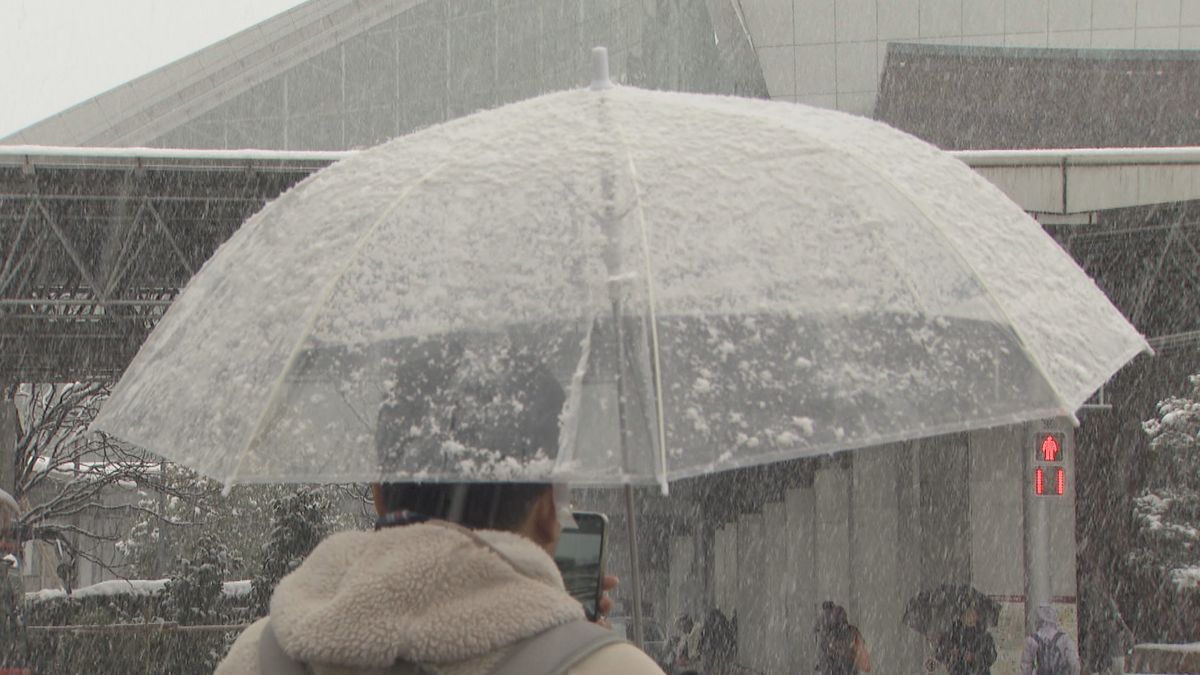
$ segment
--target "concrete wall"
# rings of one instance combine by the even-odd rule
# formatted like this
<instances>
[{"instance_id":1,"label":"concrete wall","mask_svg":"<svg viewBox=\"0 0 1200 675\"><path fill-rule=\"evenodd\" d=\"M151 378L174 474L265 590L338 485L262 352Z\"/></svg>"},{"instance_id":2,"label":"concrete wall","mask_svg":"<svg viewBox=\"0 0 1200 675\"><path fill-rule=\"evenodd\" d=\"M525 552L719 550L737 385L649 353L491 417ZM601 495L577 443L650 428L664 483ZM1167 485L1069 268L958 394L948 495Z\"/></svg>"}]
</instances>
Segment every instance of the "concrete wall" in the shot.
<instances>
[{"instance_id":1,"label":"concrete wall","mask_svg":"<svg viewBox=\"0 0 1200 675\"><path fill-rule=\"evenodd\" d=\"M712 586L714 590L712 601L715 607L731 617L735 611L738 592L739 575L737 549L737 524L730 524L717 530L714 537L714 558Z\"/></svg>"},{"instance_id":2,"label":"concrete wall","mask_svg":"<svg viewBox=\"0 0 1200 675\"><path fill-rule=\"evenodd\" d=\"M976 588L987 594L1011 596L1023 594L1024 577L1022 564L1023 556L1023 536L1022 491L1026 485L1023 457L1021 453L1027 434L1024 427L1006 427L977 432L971 436L970 488L972 581ZM1018 517L995 518L996 513L1014 514Z\"/></svg>"},{"instance_id":3,"label":"concrete wall","mask_svg":"<svg viewBox=\"0 0 1200 675\"><path fill-rule=\"evenodd\" d=\"M765 623L761 632L766 645L788 645L793 644L788 624L788 580L794 573L793 568L788 565L788 535L789 531L786 505L782 501L765 504L763 511L765 537L762 561L764 569L762 576L765 587L766 602L761 618ZM789 663L787 650L777 649L766 649L757 663L764 672L788 672Z\"/></svg>"},{"instance_id":4,"label":"concrete wall","mask_svg":"<svg viewBox=\"0 0 1200 675\"><path fill-rule=\"evenodd\" d=\"M815 520L815 537L816 597L813 603L815 609L823 600L830 600L850 608L851 585L850 530L850 472L839 462L834 462L828 467L817 472L814 482L814 489L816 501Z\"/></svg>"},{"instance_id":5,"label":"concrete wall","mask_svg":"<svg viewBox=\"0 0 1200 675\"><path fill-rule=\"evenodd\" d=\"M696 536L674 536L670 542L670 565L667 612L662 618L667 621L686 614L696 618L703 613L705 586L703 576L702 558ZM669 625L663 627L670 629Z\"/></svg>"},{"instance_id":6,"label":"concrete wall","mask_svg":"<svg viewBox=\"0 0 1200 675\"><path fill-rule=\"evenodd\" d=\"M817 591L815 542L817 529L816 512L816 497L814 488L790 489L785 496L785 510L788 527L785 540L787 565L789 573L783 589L783 601L786 607L786 643L792 647L785 655L783 672L799 673L810 672L816 661L815 645L811 629L816 615L816 603Z\"/></svg>"},{"instance_id":7,"label":"concrete wall","mask_svg":"<svg viewBox=\"0 0 1200 675\"><path fill-rule=\"evenodd\" d=\"M879 663L878 673L918 673L921 665L917 650L920 645L920 637L902 623L906 601L918 590L911 568L901 568L905 551L901 544L901 521L905 516L900 509L902 467L912 461L906 445L891 445L881 448L861 451L855 455L852 468L851 517L851 549L852 601L848 609L864 636L870 636L870 651L875 662Z\"/></svg>"},{"instance_id":8,"label":"concrete wall","mask_svg":"<svg viewBox=\"0 0 1200 675\"><path fill-rule=\"evenodd\" d=\"M871 448L818 462L810 487L792 487L770 497L712 530L712 567L707 600L738 620L739 662L757 673L810 673L817 659L812 630L820 603L827 598L845 606L866 639L879 675L919 673L934 651L924 638L902 623L906 603L921 590L945 583L971 583L985 593L1009 598L1023 594L1022 510L1024 427L1018 426ZM1073 538L1067 529L1071 514L1065 510L1052 518L1060 552L1073 560ZM673 553L672 573L687 571L686 546L680 541ZM729 491L765 489L751 481L740 482L734 473L729 480ZM1073 563L1062 568L1060 584L1073 572ZM1063 586L1061 595L1073 594L1073 587Z\"/></svg>"},{"instance_id":9,"label":"concrete wall","mask_svg":"<svg viewBox=\"0 0 1200 675\"><path fill-rule=\"evenodd\" d=\"M966 434L952 434L918 441L919 513L921 528L921 588L930 588L947 583L969 583L971 574L971 556L969 490L968 480L969 450Z\"/></svg>"},{"instance_id":10,"label":"concrete wall","mask_svg":"<svg viewBox=\"0 0 1200 675\"><path fill-rule=\"evenodd\" d=\"M778 648L766 641L767 622L770 614L769 607L774 590L767 586L765 573L767 566L766 555L768 538L775 535L767 531L765 516L758 514L745 514L738 519L737 534L738 593L735 604L738 627L737 642L739 661L755 670L766 671L769 661L767 653Z\"/></svg>"}]
</instances>

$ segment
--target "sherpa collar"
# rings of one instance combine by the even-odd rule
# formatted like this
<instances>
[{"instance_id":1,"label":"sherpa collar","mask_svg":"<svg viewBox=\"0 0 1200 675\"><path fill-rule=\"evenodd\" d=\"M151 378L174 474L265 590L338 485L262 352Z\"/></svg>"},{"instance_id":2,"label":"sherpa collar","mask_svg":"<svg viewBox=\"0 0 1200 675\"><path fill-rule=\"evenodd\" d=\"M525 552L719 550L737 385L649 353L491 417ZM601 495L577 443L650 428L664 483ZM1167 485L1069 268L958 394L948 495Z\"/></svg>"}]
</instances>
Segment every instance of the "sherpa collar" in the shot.
<instances>
[{"instance_id":1,"label":"sherpa collar","mask_svg":"<svg viewBox=\"0 0 1200 675\"><path fill-rule=\"evenodd\" d=\"M332 536L317 547L301 567L281 581L271 601L271 627L284 650L294 658L306 662L369 668L385 668L397 662L450 663L476 658L560 624L583 618L582 607L564 591L561 576L549 554L521 535L497 531L471 531L439 520L370 532L346 532Z\"/></svg>"}]
</instances>

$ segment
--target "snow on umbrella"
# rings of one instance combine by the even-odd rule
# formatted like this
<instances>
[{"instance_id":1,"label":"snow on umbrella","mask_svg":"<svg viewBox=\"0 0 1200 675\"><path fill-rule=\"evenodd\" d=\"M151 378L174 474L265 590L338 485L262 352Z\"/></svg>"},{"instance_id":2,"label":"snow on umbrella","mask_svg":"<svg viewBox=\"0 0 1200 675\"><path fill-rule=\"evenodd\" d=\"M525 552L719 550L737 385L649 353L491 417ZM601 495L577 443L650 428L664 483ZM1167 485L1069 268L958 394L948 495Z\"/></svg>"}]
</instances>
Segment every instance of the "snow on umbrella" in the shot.
<instances>
[{"instance_id":1,"label":"snow on umbrella","mask_svg":"<svg viewBox=\"0 0 1200 675\"><path fill-rule=\"evenodd\" d=\"M381 145L318 172L252 217L194 277L133 361L94 426L224 481L506 480L556 477L583 483L653 483L725 469L915 437L1072 413L1096 388L1146 344L1095 285L1031 218L966 166L923 142L870 120L803 106L754 100L598 86L544 96L443 124ZM502 448L444 448L450 461L419 466L382 465L375 447L377 411L396 383L397 358L448 336L471 343L476 353L539 353L568 391L561 456L506 460Z\"/></svg>"},{"instance_id":2,"label":"snow on umbrella","mask_svg":"<svg viewBox=\"0 0 1200 675\"><path fill-rule=\"evenodd\" d=\"M193 278L135 358L99 415L94 427L226 482L559 479L583 483L648 483L909 438L1053 416L1070 416L1098 386L1146 344L1096 286L1030 217L965 165L919 140L871 120L793 104L609 86L605 78L591 88L550 94L432 127L353 156L315 174L253 216ZM383 464L375 444L378 408L399 388L398 367L415 352L434 358L448 338L481 359L537 355L567 391L558 456L504 457L504 449L447 444L441 462Z\"/></svg>"}]
</instances>

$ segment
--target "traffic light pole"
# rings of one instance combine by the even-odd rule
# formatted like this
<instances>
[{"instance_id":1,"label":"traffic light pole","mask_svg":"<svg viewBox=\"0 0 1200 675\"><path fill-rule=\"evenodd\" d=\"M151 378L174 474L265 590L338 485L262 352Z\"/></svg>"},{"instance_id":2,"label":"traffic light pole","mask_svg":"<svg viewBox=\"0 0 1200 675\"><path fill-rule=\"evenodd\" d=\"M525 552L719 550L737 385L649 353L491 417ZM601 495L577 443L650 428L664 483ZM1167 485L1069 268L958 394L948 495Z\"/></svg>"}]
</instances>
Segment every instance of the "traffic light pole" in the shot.
<instances>
[{"instance_id":1,"label":"traffic light pole","mask_svg":"<svg viewBox=\"0 0 1200 675\"><path fill-rule=\"evenodd\" d=\"M1022 448L1024 472L1023 485L1024 542L1025 615L1026 633L1036 630L1036 609L1041 604L1051 603L1050 562L1049 502L1045 496L1038 496L1035 492L1034 476L1038 465L1036 451L1028 445ZM1032 431L1026 437L1035 437Z\"/></svg>"}]
</instances>

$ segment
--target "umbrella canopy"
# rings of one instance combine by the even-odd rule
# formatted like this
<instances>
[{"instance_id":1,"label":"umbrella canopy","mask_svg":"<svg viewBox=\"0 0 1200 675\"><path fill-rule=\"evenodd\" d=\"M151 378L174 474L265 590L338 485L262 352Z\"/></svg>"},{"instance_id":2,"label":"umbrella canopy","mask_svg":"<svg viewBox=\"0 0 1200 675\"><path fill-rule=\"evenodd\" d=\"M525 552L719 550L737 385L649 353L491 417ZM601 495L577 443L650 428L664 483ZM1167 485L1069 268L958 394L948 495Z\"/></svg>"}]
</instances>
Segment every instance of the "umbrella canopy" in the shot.
<instances>
[{"instance_id":1,"label":"umbrella canopy","mask_svg":"<svg viewBox=\"0 0 1200 675\"><path fill-rule=\"evenodd\" d=\"M914 630L928 636L937 636L947 631L956 620L962 620L967 610L975 610L978 622L986 629L997 625L1001 608L998 602L969 585L963 584L945 584L931 590L922 591L908 601L903 618L905 624Z\"/></svg>"},{"instance_id":2,"label":"umbrella canopy","mask_svg":"<svg viewBox=\"0 0 1200 675\"><path fill-rule=\"evenodd\" d=\"M1067 416L1146 343L1096 286L1032 219L966 166L917 139L870 120L794 104L602 86L547 95L423 130L346 159L310 177L249 220L193 278L136 357L98 417L95 427L224 481L560 480L586 484L647 483L885 442L1054 416ZM452 361L451 372L511 371L514 363L535 362L564 389L559 448L517 454L479 434L470 443L439 433L461 401L463 387L438 385L416 364ZM399 455L380 450L380 412L417 396L434 443ZM519 411L523 396L492 393L491 405Z\"/></svg>"}]
</instances>

